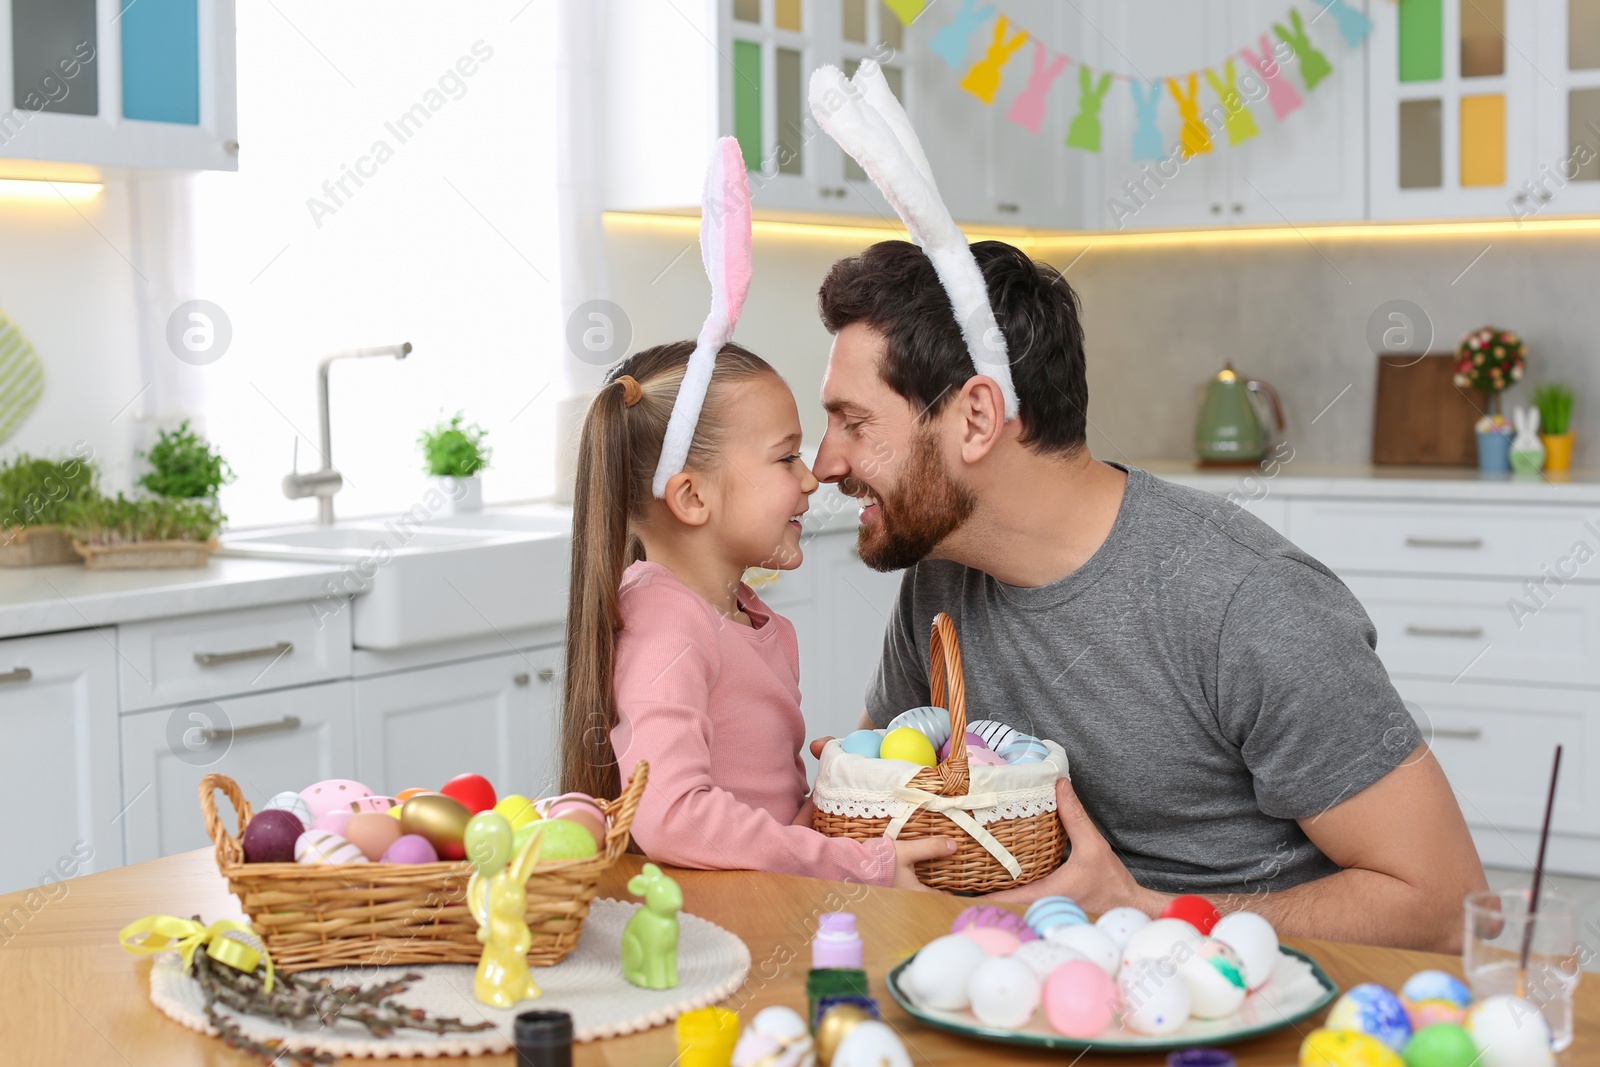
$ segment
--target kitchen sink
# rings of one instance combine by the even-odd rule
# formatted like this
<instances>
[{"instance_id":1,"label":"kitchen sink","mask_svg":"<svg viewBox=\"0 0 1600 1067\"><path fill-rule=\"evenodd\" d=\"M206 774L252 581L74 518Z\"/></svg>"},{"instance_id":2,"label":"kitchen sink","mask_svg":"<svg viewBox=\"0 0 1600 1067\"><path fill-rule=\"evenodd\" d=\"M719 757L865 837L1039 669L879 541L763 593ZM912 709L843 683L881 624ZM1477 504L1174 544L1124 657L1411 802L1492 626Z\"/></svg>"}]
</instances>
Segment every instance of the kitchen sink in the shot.
<instances>
[{"instance_id":1,"label":"kitchen sink","mask_svg":"<svg viewBox=\"0 0 1600 1067\"><path fill-rule=\"evenodd\" d=\"M566 533L570 531L572 520L571 509L548 506L531 506L519 508L489 509L480 512L446 515L426 520L422 525L437 529L500 531L542 531Z\"/></svg>"},{"instance_id":2,"label":"kitchen sink","mask_svg":"<svg viewBox=\"0 0 1600 1067\"><path fill-rule=\"evenodd\" d=\"M342 524L330 527L299 527L223 535L221 541L225 554L261 556L273 558L292 558L333 562L362 558L377 551L380 544L395 552L417 552L452 546L481 543L499 536L491 531L449 532L430 529L386 528L380 525Z\"/></svg>"}]
</instances>

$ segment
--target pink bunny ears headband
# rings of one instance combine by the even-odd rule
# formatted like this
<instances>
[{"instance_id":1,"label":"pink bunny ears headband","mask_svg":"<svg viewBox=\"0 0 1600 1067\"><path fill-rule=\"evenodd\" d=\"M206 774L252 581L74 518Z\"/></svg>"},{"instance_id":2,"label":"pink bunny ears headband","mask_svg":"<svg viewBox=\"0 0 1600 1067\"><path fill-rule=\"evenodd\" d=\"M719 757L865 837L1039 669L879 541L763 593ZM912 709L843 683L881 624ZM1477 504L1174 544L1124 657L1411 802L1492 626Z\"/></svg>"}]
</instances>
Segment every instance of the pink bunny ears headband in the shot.
<instances>
[{"instance_id":1,"label":"pink bunny ears headband","mask_svg":"<svg viewBox=\"0 0 1600 1067\"><path fill-rule=\"evenodd\" d=\"M809 106L817 122L866 172L897 212L913 240L929 258L948 296L976 372L994 378L1002 391L1007 422L1019 412L1006 342L995 318L981 271L967 241L941 199L925 155L906 114L888 86L876 61L864 59L848 82L838 68L826 65L813 73L809 87Z\"/></svg>"},{"instance_id":2,"label":"pink bunny ears headband","mask_svg":"<svg viewBox=\"0 0 1600 1067\"><path fill-rule=\"evenodd\" d=\"M667 481L684 468L710 383L717 354L731 337L749 288L752 274L751 205L746 170L738 141L731 136L718 140L709 166L703 193L700 241L703 263L712 286L712 303L691 355L670 416L652 486L654 497L664 499Z\"/></svg>"}]
</instances>

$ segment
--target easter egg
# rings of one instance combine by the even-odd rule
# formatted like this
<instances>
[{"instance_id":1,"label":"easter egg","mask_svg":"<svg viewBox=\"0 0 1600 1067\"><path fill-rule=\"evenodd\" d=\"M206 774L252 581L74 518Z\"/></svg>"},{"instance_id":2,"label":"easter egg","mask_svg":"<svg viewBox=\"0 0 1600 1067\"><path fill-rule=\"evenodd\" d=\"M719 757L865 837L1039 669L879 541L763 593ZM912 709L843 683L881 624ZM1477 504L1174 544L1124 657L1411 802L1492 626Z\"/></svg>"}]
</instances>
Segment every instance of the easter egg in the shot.
<instances>
[{"instance_id":1,"label":"easter egg","mask_svg":"<svg viewBox=\"0 0 1600 1067\"><path fill-rule=\"evenodd\" d=\"M290 862L294 860L295 842L306 829L297 816L285 809L268 809L254 814L245 828L241 841L247 862Z\"/></svg>"},{"instance_id":2,"label":"easter egg","mask_svg":"<svg viewBox=\"0 0 1600 1067\"><path fill-rule=\"evenodd\" d=\"M930 744L930 750L935 750L951 737L950 713L947 709L929 706L924 706L904 711L889 721L886 728L886 736L898 729L911 729L921 733Z\"/></svg>"},{"instance_id":3,"label":"easter egg","mask_svg":"<svg viewBox=\"0 0 1600 1067\"><path fill-rule=\"evenodd\" d=\"M432 793L437 791L428 790L418 787L413 787L402 790L396 794L396 799L402 804L407 800L414 796Z\"/></svg>"},{"instance_id":4,"label":"easter egg","mask_svg":"<svg viewBox=\"0 0 1600 1067\"><path fill-rule=\"evenodd\" d=\"M516 794L509 794L499 799L492 809L506 818L514 831L539 819L540 815L529 798Z\"/></svg>"},{"instance_id":5,"label":"easter egg","mask_svg":"<svg viewBox=\"0 0 1600 1067\"><path fill-rule=\"evenodd\" d=\"M1086 960L1066 962L1053 971L1045 981L1042 998L1046 1018L1054 1029L1065 1036L1082 1039L1093 1037L1105 1029L1112 1021L1117 1000L1116 988L1111 979L1101 968Z\"/></svg>"},{"instance_id":6,"label":"easter egg","mask_svg":"<svg viewBox=\"0 0 1600 1067\"><path fill-rule=\"evenodd\" d=\"M295 791L284 791L273 796L259 810L283 810L295 815L305 827L309 828L314 820L310 805Z\"/></svg>"},{"instance_id":7,"label":"easter egg","mask_svg":"<svg viewBox=\"0 0 1600 1067\"><path fill-rule=\"evenodd\" d=\"M1472 998L1470 990L1462 980L1446 972L1438 970L1423 970L1412 975L1401 987L1400 994L1403 1001L1416 1001L1439 1000L1446 1001L1458 1008L1465 1009L1471 1004Z\"/></svg>"},{"instance_id":8,"label":"easter egg","mask_svg":"<svg viewBox=\"0 0 1600 1067\"><path fill-rule=\"evenodd\" d=\"M959 931L956 936L966 937L982 946L986 953L993 957L1008 956L1020 946L1021 942L1017 935L1010 931L990 926L969 926Z\"/></svg>"},{"instance_id":9,"label":"easter egg","mask_svg":"<svg viewBox=\"0 0 1600 1067\"><path fill-rule=\"evenodd\" d=\"M879 758L882 736L875 730L864 729L855 731L845 737L840 743L843 751L869 758Z\"/></svg>"},{"instance_id":10,"label":"easter egg","mask_svg":"<svg viewBox=\"0 0 1600 1067\"><path fill-rule=\"evenodd\" d=\"M1105 912L1095 921L1095 925L1109 936L1118 945L1119 951L1126 945L1134 932L1151 922L1150 916L1132 907L1124 906L1111 909Z\"/></svg>"},{"instance_id":11,"label":"easter egg","mask_svg":"<svg viewBox=\"0 0 1600 1067\"><path fill-rule=\"evenodd\" d=\"M968 982L968 996L973 1014L985 1025L1002 1028L1018 1028L1030 1019L1040 1002L1042 994L1042 982L1026 964L1013 958L999 957L984 961L972 972Z\"/></svg>"},{"instance_id":12,"label":"easter egg","mask_svg":"<svg viewBox=\"0 0 1600 1067\"><path fill-rule=\"evenodd\" d=\"M1154 961L1144 960L1118 970L1116 978L1119 1012L1124 1026L1144 1035L1161 1036L1173 1033L1184 1025L1190 1017L1191 997L1188 984L1179 976Z\"/></svg>"},{"instance_id":13,"label":"easter egg","mask_svg":"<svg viewBox=\"0 0 1600 1067\"><path fill-rule=\"evenodd\" d=\"M371 812L355 813L349 820L341 836L361 850L370 861L378 861L402 834L402 828L399 822L385 813Z\"/></svg>"},{"instance_id":14,"label":"easter egg","mask_svg":"<svg viewBox=\"0 0 1600 1067\"><path fill-rule=\"evenodd\" d=\"M1328 1029L1361 1033L1377 1039L1398 1053L1403 1049L1412 1032L1409 1018L1400 1000L1391 990L1375 983L1363 983L1351 988L1334 1004L1324 1023Z\"/></svg>"},{"instance_id":15,"label":"easter egg","mask_svg":"<svg viewBox=\"0 0 1600 1067\"><path fill-rule=\"evenodd\" d=\"M1191 998L1191 1014L1198 1019L1221 1019L1239 1010L1247 994L1246 980L1239 959L1230 947L1212 938L1201 942L1196 953L1178 964L1178 975L1189 987Z\"/></svg>"},{"instance_id":16,"label":"easter egg","mask_svg":"<svg viewBox=\"0 0 1600 1067\"><path fill-rule=\"evenodd\" d=\"M983 746L970 746L967 750L967 757L969 765L984 766L1007 766L1006 761L998 755Z\"/></svg>"},{"instance_id":17,"label":"easter egg","mask_svg":"<svg viewBox=\"0 0 1600 1067\"><path fill-rule=\"evenodd\" d=\"M1043 761L1049 754L1048 749L1040 739L1027 735L1018 735L996 753L1008 764L1015 765Z\"/></svg>"},{"instance_id":18,"label":"easter egg","mask_svg":"<svg viewBox=\"0 0 1600 1067\"><path fill-rule=\"evenodd\" d=\"M1051 927L1044 936L1051 942L1067 946L1098 966L1109 975L1114 976L1118 968L1120 960L1120 949L1108 934L1091 924L1067 924Z\"/></svg>"},{"instance_id":19,"label":"easter egg","mask_svg":"<svg viewBox=\"0 0 1600 1067\"><path fill-rule=\"evenodd\" d=\"M1461 1025L1465 1021L1466 1010L1444 1000L1434 999L1414 1001L1401 998L1414 1032L1434 1025L1445 1024Z\"/></svg>"},{"instance_id":20,"label":"easter egg","mask_svg":"<svg viewBox=\"0 0 1600 1067\"><path fill-rule=\"evenodd\" d=\"M894 1030L882 1022L869 1019L859 1023L846 1034L833 1052L831 1067L912 1067L912 1061Z\"/></svg>"},{"instance_id":21,"label":"easter egg","mask_svg":"<svg viewBox=\"0 0 1600 1067\"><path fill-rule=\"evenodd\" d=\"M351 812L356 813L372 812L386 813L399 806L401 802L393 797L378 795L372 795L356 799L351 804Z\"/></svg>"},{"instance_id":22,"label":"easter egg","mask_svg":"<svg viewBox=\"0 0 1600 1067\"><path fill-rule=\"evenodd\" d=\"M540 824L540 820L515 829L513 833L513 853L520 852L524 843L535 831L536 827Z\"/></svg>"},{"instance_id":23,"label":"easter egg","mask_svg":"<svg viewBox=\"0 0 1600 1067\"><path fill-rule=\"evenodd\" d=\"M464 806L453 798L441 795L421 795L407 800L402 807L401 825L406 833L414 833L428 839L443 860L459 860L465 857L464 837L466 825L473 815Z\"/></svg>"},{"instance_id":24,"label":"easter egg","mask_svg":"<svg viewBox=\"0 0 1600 1067\"><path fill-rule=\"evenodd\" d=\"M964 735L969 749L975 747L988 749L983 740L968 730ZM937 755L940 761L947 759L953 743L953 737L947 738L937 751Z\"/></svg>"},{"instance_id":25,"label":"easter egg","mask_svg":"<svg viewBox=\"0 0 1600 1067\"><path fill-rule=\"evenodd\" d=\"M513 833L510 823L503 815L490 809L475 814L468 823L464 835L467 857L482 876L491 877L505 867L513 855Z\"/></svg>"},{"instance_id":26,"label":"easter egg","mask_svg":"<svg viewBox=\"0 0 1600 1067\"><path fill-rule=\"evenodd\" d=\"M1221 916L1216 907L1209 901L1197 895L1179 895L1169 902L1158 917L1179 919L1190 923L1203 935L1209 935Z\"/></svg>"},{"instance_id":27,"label":"easter egg","mask_svg":"<svg viewBox=\"0 0 1600 1067\"><path fill-rule=\"evenodd\" d=\"M1035 940L1022 943L1009 958L1022 962L1032 969L1041 982L1060 964L1073 960L1080 960L1085 958L1073 949L1047 940Z\"/></svg>"},{"instance_id":28,"label":"easter egg","mask_svg":"<svg viewBox=\"0 0 1600 1067\"><path fill-rule=\"evenodd\" d=\"M1400 1056L1382 1042L1365 1034L1327 1029L1317 1029L1308 1034L1300 1047L1298 1061L1300 1067L1405 1067Z\"/></svg>"},{"instance_id":29,"label":"easter egg","mask_svg":"<svg viewBox=\"0 0 1600 1067\"><path fill-rule=\"evenodd\" d=\"M880 750L880 758L900 760L928 767L934 767L937 761L934 746L924 734L911 727L900 727L889 731L884 737Z\"/></svg>"},{"instance_id":30,"label":"easter egg","mask_svg":"<svg viewBox=\"0 0 1600 1067\"><path fill-rule=\"evenodd\" d=\"M357 781L340 779L329 779L314 784L300 791L300 795L310 807L313 820L331 810L340 809L355 811L351 804L362 797L371 796L372 790Z\"/></svg>"},{"instance_id":31,"label":"easter egg","mask_svg":"<svg viewBox=\"0 0 1600 1067\"><path fill-rule=\"evenodd\" d=\"M495 791L487 779L478 774L464 773L453 778L439 790L442 794L456 799L473 814L493 808L497 800Z\"/></svg>"},{"instance_id":32,"label":"easter egg","mask_svg":"<svg viewBox=\"0 0 1600 1067\"><path fill-rule=\"evenodd\" d=\"M607 827L607 820L601 808L592 798L582 794L573 794L561 798L547 809L545 818L566 820L582 826L593 836L597 849L604 846Z\"/></svg>"},{"instance_id":33,"label":"easter egg","mask_svg":"<svg viewBox=\"0 0 1600 1067\"><path fill-rule=\"evenodd\" d=\"M315 818L306 828L319 830L336 834L342 835L349 822L355 814L347 808L329 811Z\"/></svg>"},{"instance_id":34,"label":"easter egg","mask_svg":"<svg viewBox=\"0 0 1600 1067\"><path fill-rule=\"evenodd\" d=\"M307 830L296 840L294 847L294 858L297 863L308 865L342 865L365 864L371 862L360 848L338 835L323 831Z\"/></svg>"},{"instance_id":35,"label":"easter egg","mask_svg":"<svg viewBox=\"0 0 1600 1067\"><path fill-rule=\"evenodd\" d=\"M977 942L960 935L946 935L929 942L921 948L903 973L906 991L916 1003L926 1008L945 1011L956 1011L968 1006L967 976L990 956Z\"/></svg>"},{"instance_id":36,"label":"easter egg","mask_svg":"<svg viewBox=\"0 0 1600 1067\"><path fill-rule=\"evenodd\" d=\"M1550 1047L1550 1031L1538 1008L1526 1000L1510 996L1494 996L1475 1003L1468 1012L1464 1028L1481 1052L1480 1067L1547 1067L1555 1062Z\"/></svg>"},{"instance_id":37,"label":"easter egg","mask_svg":"<svg viewBox=\"0 0 1600 1067\"><path fill-rule=\"evenodd\" d=\"M392 818L398 822L402 815L402 810L403 804L399 804L388 809L384 814Z\"/></svg>"},{"instance_id":38,"label":"easter egg","mask_svg":"<svg viewBox=\"0 0 1600 1067\"><path fill-rule=\"evenodd\" d=\"M1135 931L1122 949L1122 965L1127 966L1138 960L1167 961L1179 962L1193 955L1199 948L1201 936L1193 926L1181 920L1171 919L1157 919Z\"/></svg>"},{"instance_id":39,"label":"easter egg","mask_svg":"<svg viewBox=\"0 0 1600 1067\"><path fill-rule=\"evenodd\" d=\"M535 825L542 840L538 854L539 862L555 862L588 858L598 854L599 848L590 828L564 818L548 818Z\"/></svg>"},{"instance_id":40,"label":"easter egg","mask_svg":"<svg viewBox=\"0 0 1600 1067\"><path fill-rule=\"evenodd\" d=\"M1403 1057L1406 1067L1475 1067L1479 1054L1477 1047L1469 1034L1458 1025L1446 1023L1432 1025L1417 1031L1405 1047Z\"/></svg>"},{"instance_id":41,"label":"easter egg","mask_svg":"<svg viewBox=\"0 0 1600 1067\"><path fill-rule=\"evenodd\" d=\"M784 1006L774 1004L758 1012L740 1036L733 1050L731 1067L804 1067L814 1062L814 1043L808 1028L798 1013Z\"/></svg>"},{"instance_id":42,"label":"easter egg","mask_svg":"<svg viewBox=\"0 0 1600 1067\"><path fill-rule=\"evenodd\" d=\"M1032 902L1025 912L1024 921L1038 936L1042 937L1055 926L1087 924L1089 920L1082 907L1068 897L1055 895L1042 897Z\"/></svg>"},{"instance_id":43,"label":"easter egg","mask_svg":"<svg viewBox=\"0 0 1600 1067\"><path fill-rule=\"evenodd\" d=\"M1270 978L1280 956L1278 937L1270 922L1255 912L1240 911L1223 916L1212 928L1210 936L1232 948L1242 964L1247 984L1251 990L1260 989Z\"/></svg>"},{"instance_id":44,"label":"easter egg","mask_svg":"<svg viewBox=\"0 0 1600 1067\"><path fill-rule=\"evenodd\" d=\"M979 720L968 723L968 732L978 737L989 750L997 753L1010 741L1019 735L1019 731L1009 726L994 720Z\"/></svg>"},{"instance_id":45,"label":"easter egg","mask_svg":"<svg viewBox=\"0 0 1600 1067\"><path fill-rule=\"evenodd\" d=\"M400 863L411 864L436 862L439 858L436 850L425 838L415 834L404 834L395 840L380 858L383 863Z\"/></svg>"},{"instance_id":46,"label":"easter egg","mask_svg":"<svg viewBox=\"0 0 1600 1067\"><path fill-rule=\"evenodd\" d=\"M992 905L975 905L962 911L952 923L951 932L956 933L970 926L983 926L1000 928L1013 934L1021 941L1028 941L1036 939L1037 935L1026 923L1023 918L1004 908Z\"/></svg>"}]
</instances>

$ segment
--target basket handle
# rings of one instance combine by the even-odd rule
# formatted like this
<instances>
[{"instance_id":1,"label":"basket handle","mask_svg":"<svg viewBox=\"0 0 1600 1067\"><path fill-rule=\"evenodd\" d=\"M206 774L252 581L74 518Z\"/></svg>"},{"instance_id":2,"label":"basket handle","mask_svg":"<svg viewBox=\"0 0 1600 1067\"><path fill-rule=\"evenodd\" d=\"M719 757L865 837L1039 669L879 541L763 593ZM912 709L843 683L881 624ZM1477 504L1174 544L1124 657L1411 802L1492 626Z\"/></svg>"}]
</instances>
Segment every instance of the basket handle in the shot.
<instances>
[{"instance_id":1,"label":"basket handle","mask_svg":"<svg viewBox=\"0 0 1600 1067\"><path fill-rule=\"evenodd\" d=\"M200 803L207 832L214 845L219 868L243 861L242 837L245 827L253 816L252 806L231 777L218 773L208 773L199 784ZM215 801L215 791L220 789L226 796L237 814L238 836L231 835L225 827Z\"/></svg>"},{"instance_id":2,"label":"basket handle","mask_svg":"<svg viewBox=\"0 0 1600 1067\"><path fill-rule=\"evenodd\" d=\"M937 767L943 782L938 792L942 796L959 796L967 793L969 785L969 766L965 739L967 720L965 687L959 639L952 619L948 614L941 612L934 617L930 642L930 696L932 704L949 709L952 729L949 756Z\"/></svg>"},{"instance_id":3,"label":"basket handle","mask_svg":"<svg viewBox=\"0 0 1600 1067\"><path fill-rule=\"evenodd\" d=\"M648 763L642 759L635 766L628 783L620 797L613 801L603 800L598 801L608 817L608 825L605 851L608 859L614 861L626 851L629 843L631 826L648 779L649 772Z\"/></svg>"}]
</instances>

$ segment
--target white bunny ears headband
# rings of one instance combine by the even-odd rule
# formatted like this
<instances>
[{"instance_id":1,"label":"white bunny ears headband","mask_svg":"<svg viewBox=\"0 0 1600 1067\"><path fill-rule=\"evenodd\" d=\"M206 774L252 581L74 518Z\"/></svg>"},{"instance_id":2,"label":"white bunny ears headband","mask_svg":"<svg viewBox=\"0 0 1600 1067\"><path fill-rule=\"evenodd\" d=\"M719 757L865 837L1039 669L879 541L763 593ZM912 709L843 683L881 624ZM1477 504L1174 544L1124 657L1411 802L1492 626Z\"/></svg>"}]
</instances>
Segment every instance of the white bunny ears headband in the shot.
<instances>
[{"instance_id":1,"label":"white bunny ears headband","mask_svg":"<svg viewBox=\"0 0 1600 1067\"><path fill-rule=\"evenodd\" d=\"M712 303L691 355L670 416L652 485L655 498L664 499L667 481L684 468L713 373L716 356L731 337L749 288L752 274L751 205L745 166L737 139L725 136L716 143L703 190L700 240L703 263L712 286Z\"/></svg>"},{"instance_id":2,"label":"white bunny ears headband","mask_svg":"<svg viewBox=\"0 0 1600 1067\"><path fill-rule=\"evenodd\" d=\"M816 121L866 172L903 220L913 240L929 258L948 296L976 372L993 377L1002 391L1007 422L1016 417L1018 408L1006 340L995 319L983 275L965 237L952 218L938 192L930 167L906 114L888 86L876 61L864 59L848 82L838 68L824 65L812 74L809 87L809 104Z\"/></svg>"}]
</instances>

